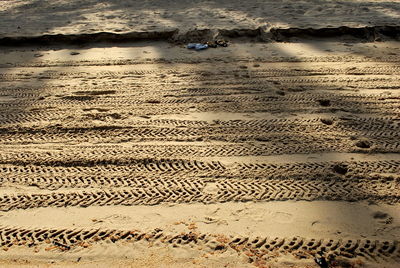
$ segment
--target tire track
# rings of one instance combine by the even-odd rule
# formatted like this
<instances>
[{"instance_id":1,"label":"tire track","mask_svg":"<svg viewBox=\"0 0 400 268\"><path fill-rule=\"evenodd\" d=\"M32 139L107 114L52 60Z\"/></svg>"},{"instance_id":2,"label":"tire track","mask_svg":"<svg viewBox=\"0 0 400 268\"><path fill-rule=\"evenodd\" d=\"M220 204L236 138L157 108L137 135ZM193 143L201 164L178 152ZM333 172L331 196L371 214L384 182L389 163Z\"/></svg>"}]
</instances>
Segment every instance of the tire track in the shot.
<instances>
[{"instance_id":1,"label":"tire track","mask_svg":"<svg viewBox=\"0 0 400 268\"><path fill-rule=\"evenodd\" d=\"M310 239L299 237L287 237L283 238L273 237L238 237L194 232L175 234L165 233L159 229L147 233L138 231L118 230L85 229L81 230L57 229L38 229L32 230L20 228L13 228L1 227L0 232L0 243L3 250L15 246L31 247L43 245L49 245L46 250L61 251L77 250L89 247L94 244L108 241L113 243L127 241L132 243L145 242L151 246L157 242L172 247L192 247L207 252L234 250L246 256L251 262L263 260L269 260L280 254L290 254L294 256L305 258L313 258L318 254L324 254L330 262L337 257L356 258L377 262L382 261L398 261L400 258L399 241L384 241L364 239L353 240L349 239Z\"/></svg>"},{"instance_id":2,"label":"tire track","mask_svg":"<svg viewBox=\"0 0 400 268\"><path fill-rule=\"evenodd\" d=\"M350 151L356 149L356 147L369 148L374 144L374 150L383 152L398 151L399 145L396 141L400 135L400 122L395 118L385 120L380 118L334 120L321 118L309 120L279 120L225 121L215 121L209 124L201 120L197 126L183 121L181 127L177 121L172 121L172 127L160 126L159 121L152 127L152 121L145 121L138 124L143 126L107 125L100 126L70 127L49 126L32 128L28 127L0 128L0 138L3 143L40 142L50 141L65 142L72 140L77 141L88 141L97 142L101 141L132 140L197 141L209 140L231 142L255 141L268 143L273 147L283 143L288 146L295 145L308 145L313 142L315 149L324 147L329 150L338 150L342 149ZM358 146L356 141L351 141L351 137L362 137L370 139L370 144L365 147ZM331 140L334 146L326 146ZM323 132L326 136L320 136Z\"/></svg>"},{"instance_id":3,"label":"tire track","mask_svg":"<svg viewBox=\"0 0 400 268\"><path fill-rule=\"evenodd\" d=\"M81 207L96 206L109 206L122 205L126 206L143 205L154 205L164 203L197 203L226 202L233 201L237 202L252 201L323 200L360 201L364 200L381 202L391 204L400 203L400 193L394 190L399 188L399 179L387 178L375 180L335 178L328 179L322 178L318 180L305 178L301 179L230 179L204 180L173 179L161 178L162 182L157 182L158 178L151 181L130 179L128 178L123 181L125 188L115 189L66 192L57 192L42 194L28 194L0 195L0 210L5 211L43 207L58 207L77 206ZM72 183L65 178L57 181L61 182ZM129 183L136 185L138 187L125 187ZM207 183L213 187L212 192L208 190ZM57 179L53 178L52 182L56 188ZM99 178L97 182L108 182ZM84 184L85 180L79 180ZM86 180L87 184L92 180Z\"/></svg>"},{"instance_id":4,"label":"tire track","mask_svg":"<svg viewBox=\"0 0 400 268\"><path fill-rule=\"evenodd\" d=\"M328 92L324 94L303 92L301 93L292 93L288 95L281 95L273 93L267 91L256 94L242 94L231 96L230 92L227 92L227 95L211 94L200 96L195 96L189 95L185 96L179 95L169 95L162 97L152 98L147 95L138 94L138 96L129 96L129 98L125 95L109 96L105 97L100 95L90 94L76 94L59 96L58 99L54 98L41 100L42 101L27 99L17 100L11 103L0 103L0 108L11 108L20 105L26 105L32 107L39 108L42 106L53 106L62 107L75 104L82 104L83 100L85 105L95 105L118 104L132 105L145 104L192 104L230 102L242 102L246 103L257 102L263 103L278 102L286 102L299 105L321 106L320 99L327 99L331 102L328 106L344 107L350 103L362 103L366 105L393 105L397 107L399 96L395 95L361 94L335 94Z\"/></svg>"},{"instance_id":5,"label":"tire track","mask_svg":"<svg viewBox=\"0 0 400 268\"><path fill-rule=\"evenodd\" d=\"M71 60L65 61L65 60L34 62L14 62L10 64L4 64L0 65L0 68L28 68L35 67L33 68L68 67L81 67L85 66L98 68L104 66L117 65L128 66L137 66L150 64L168 64L172 61L177 64L204 64L219 64L224 61L226 67L227 62L233 64L239 62L243 64L253 64L256 62L269 64L274 63L308 63L312 64L317 63L342 63L346 62L365 63L376 63L373 65L378 65L383 62L388 63L398 63L399 61L397 55L386 55L379 56L379 58L368 56L357 55L357 56L352 55L336 56L332 55L322 56L300 56L294 57L278 56L274 56L266 58L242 56L242 57L238 55L233 58L222 57L208 58L203 59L199 58L195 59L191 58L190 59L181 57L168 60L164 59L159 59L145 60L141 59L97 60L94 59L89 61L85 60Z\"/></svg>"},{"instance_id":6,"label":"tire track","mask_svg":"<svg viewBox=\"0 0 400 268\"><path fill-rule=\"evenodd\" d=\"M166 97L179 97L179 101L186 103L196 101L190 99L190 97L233 96L247 94L261 95L278 89L282 90L281 94L287 93L306 92L311 90L315 91L319 89L330 90L339 93L344 90L351 90L360 89L367 90L390 89L395 90L400 88L400 82L391 76L384 78L368 78L347 79L350 81L336 81L338 78L332 78L332 81L304 81L299 78L281 82L279 77L273 78L249 78L248 74L241 78L227 76L220 79L207 81L208 77L199 80L197 85L193 80L174 80L170 83L157 80L144 81L141 78L140 83L135 80L123 81L116 83L111 80L97 79L95 85L78 81L76 85L69 83L52 83L41 86L36 83L28 84L25 88L21 88L20 85L13 86L9 84L0 88L0 96L10 96L19 99L7 104L8 106L25 103L31 101L30 106L40 100L41 102L50 96L59 98L48 105L52 105L56 100L58 105L67 105L72 102L71 95L66 94L88 95L94 97L104 95L108 98L112 97L117 101L121 102L121 99L125 99L129 96L130 103L142 103L144 98L151 98L156 99L161 103L177 103L177 99ZM164 99L159 97L164 95ZM198 84L202 84L200 88ZM134 92L131 88L135 88Z\"/></svg>"},{"instance_id":7,"label":"tire track","mask_svg":"<svg viewBox=\"0 0 400 268\"><path fill-rule=\"evenodd\" d=\"M217 161L208 161L169 159L116 159L108 161L100 156L98 161L90 161L78 158L62 156L59 161L50 155L49 159L38 159L37 154L33 160L17 161L11 156L11 161L0 165L0 183L10 182L15 183L38 183L47 185L56 184L66 187L71 184L83 187L90 187L98 185L107 185L111 187L130 186L138 186L147 184L146 179L154 178L148 182L152 185L160 182L153 179L161 176L166 179L171 179L182 176L186 179L188 175L200 180L217 176L221 178L226 177L260 178L267 179L321 179L337 177L339 179L355 179L396 181L396 174L400 174L400 160L366 161L336 161L314 162L275 163L261 162L237 163L225 165Z\"/></svg>"},{"instance_id":8,"label":"tire track","mask_svg":"<svg viewBox=\"0 0 400 268\"><path fill-rule=\"evenodd\" d=\"M48 153L43 155L48 157L42 159L38 159L36 154L33 159L21 160L23 159L11 161L13 165L30 166L39 165L30 170L33 172L51 172L51 168L57 168L55 167L65 168L70 173L74 167L78 172L83 172L85 168L104 172L108 166L117 166L114 171L119 169L124 170L125 168L131 172L166 172L189 171L203 171L222 170L226 168L218 161L211 161L207 162L195 160L172 159L136 158L137 157L126 158L122 157L118 158L108 158L100 157L88 158L84 159L77 157L70 156L70 158L66 158L62 156L58 159L55 157L51 157ZM47 169L40 170L44 165L48 166ZM11 162L4 161L4 163L11 164ZM8 168L3 168L2 171L4 171Z\"/></svg>"},{"instance_id":9,"label":"tire track","mask_svg":"<svg viewBox=\"0 0 400 268\"><path fill-rule=\"evenodd\" d=\"M247 156L251 155L258 156L263 156L288 154L325 153L333 152L344 153L398 153L400 149L400 143L390 138L373 139L370 141L356 141L334 137L320 141L312 137L296 136L291 136L289 140L276 135L276 140L270 141L272 137L260 137L250 138L242 135L242 140L235 139L235 141L243 142L244 140L258 142L262 144L236 145L237 146L222 145L210 147L204 146L181 146L174 148L176 146L156 146L134 146L140 148L135 148L130 151L138 157L153 157L156 155L161 158L172 157L189 157L193 156L198 157L235 156ZM124 142L127 138L117 139L106 138L108 139L101 139L77 140L83 142L115 142L119 141ZM67 138L63 140L54 138L49 140L43 140L42 143L53 142L60 143L69 142L72 138ZM21 140L18 142L11 142L3 144L23 144L29 141L35 143L40 144L39 140ZM157 140L160 141L184 141L191 142L195 140L191 139L164 139ZM196 139L204 141L213 141L209 139ZM171 151L163 151L168 149L172 147ZM223 137L223 141L228 140ZM118 163L119 161L111 160ZM128 141L136 141L130 139ZM127 156L132 157L133 155ZM107 162L108 160L102 161Z\"/></svg>"},{"instance_id":10,"label":"tire track","mask_svg":"<svg viewBox=\"0 0 400 268\"><path fill-rule=\"evenodd\" d=\"M49 135L25 137L19 138L15 136L2 136L3 144L24 144L29 143L38 144L52 142L56 143L83 142L99 143L106 142L122 142L163 141L168 142L173 141L182 142L209 141L207 142L217 141L243 143L245 145L231 147L227 145L223 146L204 147L186 146L179 148L173 148L172 151L166 152L161 150L172 146L152 146L136 154L141 157L154 156L152 152L156 153L160 151L159 157L186 157L195 156L203 157L226 156L242 156L251 155L260 156L275 155L295 153L325 153L329 152L366 153L372 152L379 153L398 153L400 150L400 142L391 137L375 137L365 140L352 140L347 137L336 135L326 132L325 135L332 135L328 138L317 137L304 134L300 135L279 135L279 132L269 136L246 135L234 136L211 136L206 134L188 137L164 136L160 133L160 138L149 137L145 138L138 136L118 135L114 137L108 136L106 132L99 135L86 135L82 137L78 135L65 135L60 137ZM262 143L260 146L253 144L247 145L243 142Z\"/></svg>"},{"instance_id":11,"label":"tire track","mask_svg":"<svg viewBox=\"0 0 400 268\"><path fill-rule=\"evenodd\" d=\"M111 214L118 213L118 206L126 206L137 213L135 206L164 204L286 201L290 200L365 201L379 205L400 203L400 123L399 119L400 109L400 68L397 55L383 56L378 60L364 56L300 57L273 57L264 62L240 56L210 59L182 58L170 62L164 59L144 61L134 59L82 61L51 58L46 62L47 55L28 63L3 64L0 69L0 210L6 216L21 210L20 217L26 218L32 209L49 207L49 212L67 207L84 207L109 206ZM347 239L355 233L332 235L337 238L268 237L270 231L261 230L262 237L229 236L197 232L196 228L184 233L167 233L160 229L149 232L115 229L115 222L103 222L107 229L78 229L18 227L17 217L8 220L17 227L0 226L0 249L24 247L57 252L77 252L97 244L120 243L128 248L130 243L143 243L147 246L187 247L208 253L236 251L255 264L269 262L280 254L290 254L298 258L311 258L321 255L330 261L338 257L360 260L400 262L400 241L375 240L376 236L389 237L396 225L388 225L397 218L387 215L386 222L365 211L381 230L374 229L365 239ZM199 118L202 112L214 112L209 121L177 120L171 118ZM223 120L225 115L217 112L242 113L232 118L263 118L259 120ZM12 68L19 65L35 68ZM295 154L319 153L304 156ZM218 115L221 120L211 120ZM43 221L36 219L40 227Z\"/></svg>"},{"instance_id":12,"label":"tire track","mask_svg":"<svg viewBox=\"0 0 400 268\"><path fill-rule=\"evenodd\" d=\"M29 166L30 164L41 165L52 165L58 163L60 165L69 166L77 159L85 165L85 162L91 162L96 165L101 164L121 164L133 162L137 159L182 159L196 157L205 158L210 157L253 156L264 156L284 154L285 150L289 154L295 153L285 148L271 147L270 145L261 143L255 144L238 144L230 143L214 144L211 146L200 143L195 143L181 144L179 142L161 145L145 144L128 144L127 146L105 145L64 145L61 152L57 146L58 151L46 150L42 152L38 151L33 151L28 147L22 148L23 145L11 146L4 146L4 151L0 153L0 163L5 164L12 164ZM358 148L353 152L367 153L373 150ZM310 152L310 149L303 148L304 151ZM20 151L14 150L20 146Z\"/></svg>"},{"instance_id":13,"label":"tire track","mask_svg":"<svg viewBox=\"0 0 400 268\"><path fill-rule=\"evenodd\" d=\"M282 112L313 113L350 112L354 114L375 114L381 116L397 116L400 108L400 104L397 96L386 97L372 96L328 95L328 94L306 98L305 94L301 97L290 97L277 95L267 96L243 96L239 97L235 96L179 97L167 97L160 99L133 99L129 97L113 98L103 98L96 96L65 96L69 99L33 101L30 100L5 103L0 103L0 110L7 111L11 109L16 111L22 107L30 107L30 109L44 109L57 106L60 109L71 109L75 110L84 108L109 107L121 107L137 115L157 115L183 113L190 113L195 108L197 112L238 112L242 113L253 112L266 112L275 113Z\"/></svg>"},{"instance_id":14,"label":"tire track","mask_svg":"<svg viewBox=\"0 0 400 268\"><path fill-rule=\"evenodd\" d=\"M185 80L197 80L201 79L218 80L222 77L234 76L235 74L250 73L255 77L259 78L278 77L303 76L321 76L345 74L357 76L362 75L393 75L400 74L400 68L396 65L379 62L371 62L367 65L363 63L354 63L352 68L342 67L339 63L336 67L332 67L323 62L310 63L306 67L301 64L292 63L289 65L283 61L279 63L268 63L268 68L264 68L265 63L260 63L260 66L251 70L244 70L240 69L236 66L230 67L228 71L226 64L222 65L226 68L221 70L217 68L210 72L205 71L206 68L197 68L190 64L165 68L161 70L156 70L148 68L154 64L134 65L137 69L130 68L127 70L122 71L106 70L110 68L106 66L100 66L100 68L91 68L90 72L81 71L80 69L75 67L71 68L67 71L51 65L42 65L41 67L48 69L44 72L31 72L29 68L19 68L20 70L14 73L0 73L0 79L5 82L21 81L43 78L58 80L67 80L85 78L90 77L106 79L145 78L146 80L159 79L161 75L173 76ZM222 64L216 63L217 66ZM211 78L208 74L212 74Z\"/></svg>"}]
</instances>

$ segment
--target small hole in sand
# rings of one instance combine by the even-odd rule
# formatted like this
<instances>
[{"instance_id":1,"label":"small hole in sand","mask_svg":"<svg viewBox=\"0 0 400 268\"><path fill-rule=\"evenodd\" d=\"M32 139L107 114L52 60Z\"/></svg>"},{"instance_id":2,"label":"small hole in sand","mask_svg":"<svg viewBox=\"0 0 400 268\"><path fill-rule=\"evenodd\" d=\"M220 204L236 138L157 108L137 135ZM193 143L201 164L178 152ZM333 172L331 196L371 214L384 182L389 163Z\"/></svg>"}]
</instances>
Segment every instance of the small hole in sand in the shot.
<instances>
[{"instance_id":1,"label":"small hole in sand","mask_svg":"<svg viewBox=\"0 0 400 268\"><path fill-rule=\"evenodd\" d=\"M369 141L363 140L359 140L361 141L357 141L355 145L360 148L365 148L363 149L369 148L371 147L371 143Z\"/></svg>"},{"instance_id":2,"label":"small hole in sand","mask_svg":"<svg viewBox=\"0 0 400 268\"><path fill-rule=\"evenodd\" d=\"M333 120L328 118L322 118L321 121L323 124L328 125L332 125L333 124Z\"/></svg>"},{"instance_id":3,"label":"small hole in sand","mask_svg":"<svg viewBox=\"0 0 400 268\"><path fill-rule=\"evenodd\" d=\"M320 99L322 100L318 100L319 104L322 106L326 107L331 105L331 104L330 100L324 99Z\"/></svg>"}]
</instances>

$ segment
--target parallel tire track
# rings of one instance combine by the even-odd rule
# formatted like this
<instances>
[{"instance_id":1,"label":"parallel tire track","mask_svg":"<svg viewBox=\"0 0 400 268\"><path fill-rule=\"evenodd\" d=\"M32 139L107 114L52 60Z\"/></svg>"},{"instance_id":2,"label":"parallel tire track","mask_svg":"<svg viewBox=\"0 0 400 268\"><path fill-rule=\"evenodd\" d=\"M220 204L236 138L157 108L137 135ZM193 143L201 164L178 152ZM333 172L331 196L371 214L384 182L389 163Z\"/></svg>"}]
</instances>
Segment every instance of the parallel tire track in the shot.
<instances>
[{"instance_id":1,"label":"parallel tire track","mask_svg":"<svg viewBox=\"0 0 400 268\"><path fill-rule=\"evenodd\" d=\"M25 129L16 131L0 129L0 139L2 143L14 143L29 142L34 143L50 141L67 142L72 140L77 141L90 141L94 142L119 141L121 140L126 141L132 140L147 141L151 140L158 141L217 141L234 142L253 141L268 142L274 144L278 144L282 143L290 145L296 141L300 144L305 143L309 143L312 139L315 143L316 147L322 147L321 143L329 143L333 138L339 143L334 147L349 147L349 136L356 136L367 137L376 140L376 144L380 144L384 147L390 146L399 147L400 132L395 129L369 130L362 130L356 131L336 129L322 126L310 127L293 126L291 130L296 133L289 132L290 128L287 130L272 127L254 129L250 128L185 128L163 128L159 127L151 128L146 127L142 128L131 128L119 129L116 127L113 129L108 129L99 130L95 127L81 130L71 129L52 130L50 129ZM326 134L322 137L321 138L321 134Z\"/></svg>"},{"instance_id":2,"label":"parallel tire track","mask_svg":"<svg viewBox=\"0 0 400 268\"><path fill-rule=\"evenodd\" d=\"M49 65L43 63L41 67L50 68L42 72L30 72L30 68L21 68L21 71L17 73L0 73L0 79L5 82L22 81L31 80L36 78L60 80L68 80L86 78L88 77L100 79L132 79L137 78L150 80L166 76L172 76L184 80L195 81L201 79L206 81L213 80L219 81L223 78L245 73L251 73L252 77L261 78L278 77L276 78L287 77L307 77L330 76L336 79L339 74L344 75L353 76L357 79L368 79L369 76L376 75L393 75L400 74L400 69L398 65L390 64L384 64L381 62L374 64L369 63L368 65L355 63L351 69L347 67L343 68L339 64L334 68L326 64L321 64L321 62L310 63L305 66L302 64L292 63L288 69L288 64L283 64L286 66L275 66L276 64L267 63L267 64L261 63L258 68L245 69L231 68L227 71L227 65L224 64L225 69L221 70L217 68L212 71L207 71L187 65L183 67L170 67L159 70L141 68L142 66L135 66L134 70L115 71L99 70L91 67L90 72L83 72L77 68L73 67L68 69L70 71L65 71L65 69L53 68ZM264 68L266 64L269 68ZM217 65L222 65L218 62ZM366 76L364 78L360 75Z\"/></svg>"},{"instance_id":3,"label":"parallel tire track","mask_svg":"<svg viewBox=\"0 0 400 268\"><path fill-rule=\"evenodd\" d=\"M90 229L86 230L52 229L36 229L10 228L2 227L0 231L0 245L4 250L14 246L34 247L47 244L49 247L45 250L64 251L87 248L97 243L109 241L113 243L124 241L133 243L142 242L147 242L150 246L159 243L173 247L190 247L207 252L234 250L246 256L251 261L267 260L278 254L288 254L309 258L321 253L331 259L339 256L351 259L356 257L371 261L400 261L400 247L398 241L383 241L363 239L359 240L343 239L308 239L300 237L283 238L273 237L239 237L209 234L202 234L195 232L176 234L163 233L162 230L157 229L151 232L144 233L139 231L109 230Z\"/></svg>"},{"instance_id":4,"label":"parallel tire track","mask_svg":"<svg viewBox=\"0 0 400 268\"><path fill-rule=\"evenodd\" d=\"M178 59L172 68L168 62L161 68L152 64L138 65L136 60L106 61L33 62L24 64L41 68L12 69L0 70L0 146L4 147L0 153L0 212L41 208L154 205L166 203L201 203L286 201L290 200L369 201L396 205L400 203L400 161L395 153L400 153L400 94L400 68L398 64L371 62L367 64L356 62L349 69L328 64L332 61L341 63L349 59L373 61L364 57L314 57L306 60L325 60L317 63L254 63L248 58L229 64L205 59L202 66L192 59ZM190 247L209 252L232 250L246 256L250 262L267 261L279 254L290 254L300 258L315 256L357 258L375 262L385 261L400 262L400 241L380 241L369 239L308 239L304 238L238 237L193 232L168 234L159 229L149 232L122 230L0 227L0 248L49 246L46 250L63 251L83 249L97 243L137 242L176 247ZM325 152L365 153L354 157L346 154L345 159L368 159L372 161L330 161L302 162L274 163L272 159L280 161L287 155ZM266 116L259 120L223 120L225 115L210 116L209 121L177 120L171 118L202 118L201 112L228 112L237 118ZM100 65L104 64L133 65L123 69ZM330 154L327 159L340 159L340 154ZM233 156L246 156L240 159L219 159ZM271 116L296 119L265 119ZM393 154L374 157L377 152ZM180 61L192 63L179 66ZM397 57L386 57L394 62ZM255 157L277 155L270 158ZM290 61L301 61L293 57ZM315 114L308 117L301 114Z\"/></svg>"},{"instance_id":5,"label":"parallel tire track","mask_svg":"<svg viewBox=\"0 0 400 268\"><path fill-rule=\"evenodd\" d=\"M4 211L52 206L56 207L77 206L81 207L123 205L127 206L138 205L154 205L162 203L181 203L204 202L202 203L237 201L241 202L246 201L322 200L360 201L365 200L376 201L393 204L400 202L400 193L394 189L399 189L399 181L395 179L370 180L358 179L351 180L338 178L314 180L306 179L301 180L291 179L219 179L214 181L200 180L191 179L162 179L164 182L149 182L141 184L142 180L129 179L125 182L134 184L138 187L126 187L118 189L65 192L57 192L45 194L27 194L5 195L0 196L0 210ZM58 180L54 180L55 186Z\"/></svg>"},{"instance_id":6,"label":"parallel tire track","mask_svg":"<svg viewBox=\"0 0 400 268\"><path fill-rule=\"evenodd\" d=\"M71 172L75 171L82 172L86 169L89 171L96 171L103 172L108 170L112 172L119 171L142 172L166 172L189 171L203 171L222 170L225 168L219 161L209 161L207 162L195 160L173 159L136 158L97 158L94 154L92 159L88 158L84 159L79 157L67 159L61 157L60 159L49 157L47 155L46 159L32 159L22 160L24 159L10 161L15 165L26 166L25 172L29 171L36 173L52 173L57 170L57 167L63 167L65 172ZM19 170L19 168L11 167L10 166L4 167L0 166L0 172L15 171ZM3 158L0 162L5 161L2 163L11 163ZM43 166L47 164L47 168Z\"/></svg>"},{"instance_id":7,"label":"parallel tire track","mask_svg":"<svg viewBox=\"0 0 400 268\"><path fill-rule=\"evenodd\" d=\"M230 138L224 137L222 141L228 144L232 142L243 143L243 145L236 145L232 146L226 145L204 146L175 146L151 146L147 146L143 151L136 147L131 150L133 154L139 157L153 157L156 155L163 158L170 157L194 157L239 156L247 156L251 155L258 156L263 156L296 153L304 154L309 153L343 152L348 153L366 152L387 153L396 153L400 152L400 141L390 137L368 139L367 143L361 143L357 140L352 140L347 137L338 137L334 136L328 137L316 137L304 134L300 136L292 135L276 135L272 137L266 136L248 136L244 135L236 138ZM81 139L80 142L121 142L132 141L136 142L147 141L151 141L151 139L138 139L119 137L104 137L104 139L97 138ZM216 138L201 136L197 138L180 139L172 138L161 138L157 141L195 142L196 141L221 141ZM58 139L54 138L46 141L67 143L73 141L72 138ZM23 140L5 142L5 144L25 144L30 140ZM29 141L32 143L45 143L46 140L38 139L34 139ZM249 140L249 145L243 142ZM127 156L132 157L133 155Z\"/></svg>"},{"instance_id":8,"label":"parallel tire track","mask_svg":"<svg viewBox=\"0 0 400 268\"><path fill-rule=\"evenodd\" d=\"M295 180L332 180L365 181L369 183L397 184L400 178L395 175L400 174L400 161L395 160L358 162L354 161L311 162L307 163L302 162L281 164L259 163L236 163L232 165L225 165L216 161L209 162L177 160L170 159L162 160L145 159L137 160L119 165L96 162L94 163L77 160L78 165L74 165L75 162L68 162L45 161L51 166L41 165L37 166L31 165L33 161L21 162L16 165L0 164L0 184L7 184L32 185L45 189L72 188L76 187L83 188L94 188L102 186L113 187L166 187L170 185L179 185L188 182L196 184L200 189L211 178L216 177L221 178L232 178L231 182L236 178L253 178L264 179Z\"/></svg>"}]
</instances>

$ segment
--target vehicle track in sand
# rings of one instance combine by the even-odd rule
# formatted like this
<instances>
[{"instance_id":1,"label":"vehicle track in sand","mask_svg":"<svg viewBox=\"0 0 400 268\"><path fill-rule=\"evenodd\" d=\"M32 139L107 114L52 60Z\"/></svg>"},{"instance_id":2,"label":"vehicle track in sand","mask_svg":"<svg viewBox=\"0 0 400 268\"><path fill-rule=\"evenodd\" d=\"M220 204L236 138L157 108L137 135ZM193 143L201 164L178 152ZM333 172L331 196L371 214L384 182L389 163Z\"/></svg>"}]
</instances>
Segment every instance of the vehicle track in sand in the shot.
<instances>
[{"instance_id":1,"label":"vehicle track in sand","mask_svg":"<svg viewBox=\"0 0 400 268\"><path fill-rule=\"evenodd\" d=\"M172 247L186 247L193 248L204 251L209 251L222 252L228 249L232 249L247 256L252 261L263 259L267 260L277 254L292 254L296 256L304 258L315 255L319 252L350 258L358 257L375 262L380 260L389 261L398 261L400 257L399 243L395 241L384 241L363 239L359 240L311 239L307 239L300 237L284 238L254 237L256 238L244 237L236 237L221 235L210 235L193 232L178 234L170 234L157 230L147 233L143 233L136 231L112 230L70 230L42 229L28 230L30 229L6 228L2 227L0 231L1 238L0 243L3 248L9 248L15 245L33 247L43 244L47 245L47 250L57 250L66 251L79 248L83 249L89 247L93 243L97 243L107 241L114 243L125 241L132 243L144 242L150 245L157 244L166 244Z\"/></svg>"},{"instance_id":2,"label":"vehicle track in sand","mask_svg":"<svg viewBox=\"0 0 400 268\"><path fill-rule=\"evenodd\" d=\"M310 57L292 62L286 58L253 61L249 58L223 62L209 57L198 61L182 57L172 61L92 60L54 60L9 64L0 68L0 200L0 210L5 216L18 210L28 211L39 208L67 209L77 207L157 206L164 204L215 204L233 202L314 201L318 200L360 202L398 206L400 202L400 67L393 57L379 61L369 58L352 61L352 57ZM368 234L362 238L340 239L329 233L314 238L290 237L270 237L229 236L198 232L172 233L162 230L147 232L114 228L100 229L37 228L23 228L16 222L14 226L3 226L0 219L0 248L7 250L18 247L46 247L49 252L84 251L89 245L102 243L145 242L152 246L165 246L173 248L194 248L199 251L212 252L237 251L250 261L270 260L283 253L303 258L313 258L319 253L379 263L400 261L399 238L387 240ZM386 232L391 232L397 228L388 220Z\"/></svg>"}]
</instances>

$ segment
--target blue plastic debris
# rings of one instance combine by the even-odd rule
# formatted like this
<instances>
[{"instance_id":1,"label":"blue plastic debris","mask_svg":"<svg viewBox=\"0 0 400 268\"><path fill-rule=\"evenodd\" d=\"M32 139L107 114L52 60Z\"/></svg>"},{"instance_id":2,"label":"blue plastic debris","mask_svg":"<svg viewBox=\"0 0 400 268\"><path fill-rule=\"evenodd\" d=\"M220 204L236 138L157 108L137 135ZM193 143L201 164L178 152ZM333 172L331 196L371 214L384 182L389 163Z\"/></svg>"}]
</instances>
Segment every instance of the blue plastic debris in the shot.
<instances>
[{"instance_id":1,"label":"blue plastic debris","mask_svg":"<svg viewBox=\"0 0 400 268\"><path fill-rule=\"evenodd\" d=\"M208 48L208 45L206 44L196 44L195 49L196 50L203 50Z\"/></svg>"},{"instance_id":2,"label":"blue plastic debris","mask_svg":"<svg viewBox=\"0 0 400 268\"><path fill-rule=\"evenodd\" d=\"M188 49L194 49L198 51L199 50L203 50L208 48L208 45L207 44L195 43L189 43L187 46Z\"/></svg>"}]
</instances>

